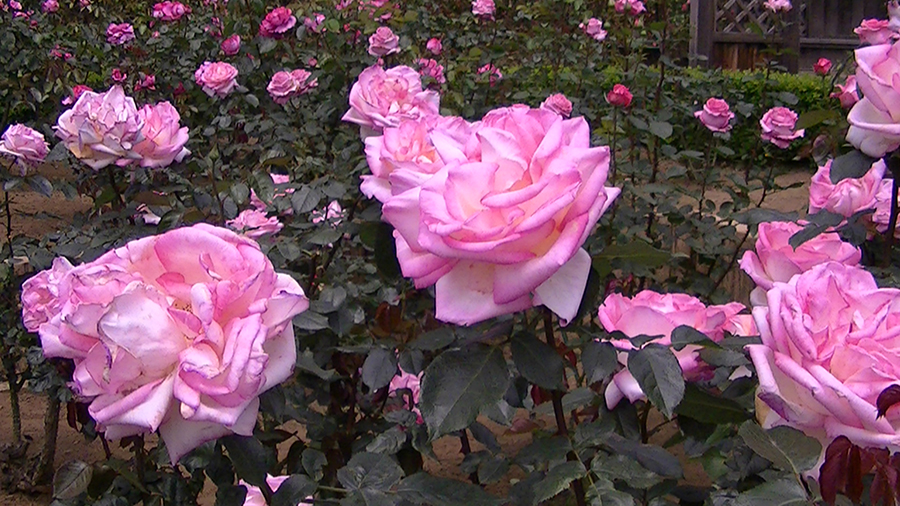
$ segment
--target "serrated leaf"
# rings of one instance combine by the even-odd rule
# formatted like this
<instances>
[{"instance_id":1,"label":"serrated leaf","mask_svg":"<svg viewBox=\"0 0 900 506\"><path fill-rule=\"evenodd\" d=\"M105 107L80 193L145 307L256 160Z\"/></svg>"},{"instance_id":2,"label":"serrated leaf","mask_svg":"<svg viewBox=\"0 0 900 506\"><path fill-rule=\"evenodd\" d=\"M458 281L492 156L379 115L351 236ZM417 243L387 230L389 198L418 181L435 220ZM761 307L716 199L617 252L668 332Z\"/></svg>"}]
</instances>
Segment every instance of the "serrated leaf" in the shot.
<instances>
[{"instance_id":1,"label":"serrated leaf","mask_svg":"<svg viewBox=\"0 0 900 506\"><path fill-rule=\"evenodd\" d=\"M671 418L674 411L683 398L685 387L682 371L677 359L669 348L654 344L649 344L642 348L629 353L628 369L652 404L664 414L667 418Z\"/></svg>"},{"instance_id":2,"label":"serrated leaf","mask_svg":"<svg viewBox=\"0 0 900 506\"><path fill-rule=\"evenodd\" d=\"M215 506L243 506L247 492L247 488L244 486L224 485L218 487L216 491L216 499Z\"/></svg>"},{"instance_id":3,"label":"serrated leaf","mask_svg":"<svg viewBox=\"0 0 900 506\"><path fill-rule=\"evenodd\" d=\"M298 355L296 365L297 369L307 372L316 376L325 381L331 381L337 377L337 373L333 370L324 370L317 364L311 351L307 349Z\"/></svg>"},{"instance_id":4,"label":"serrated leaf","mask_svg":"<svg viewBox=\"0 0 900 506\"><path fill-rule=\"evenodd\" d=\"M399 427L395 426L382 433L377 435L366 447L366 452L390 455L396 454L407 440L407 433Z\"/></svg>"},{"instance_id":5,"label":"serrated leaf","mask_svg":"<svg viewBox=\"0 0 900 506\"><path fill-rule=\"evenodd\" d=\"M807 497L806 492L798 481L788 478L778 479L778 480L765 483L739 495L734 502L735 506L804 506L813 504Z\"/></svg>"},{"instance_id":6,"label":"serrated leaf","mask_svg":"<svg viewBox=\"0 0 900 506\"><path fill-rule=\"evenodd\" d=\"M448 327L442 327L437 329L423 333L416 337L412 342L408 343L408 347L424 351L435 351L445 347L453 343L456 338L452 328Z\"/></svg>"},{"instance_id":7,"label":"serrated leaf","mask_svg":"<svg viewBox=\"0 0 900 506\"><path fill-rule=\"evenodd\" d=\"M691 384L687 384L684 397L676 410L677 415L688 417L703 423L716 424L740 423L750 419L751 415L736 402L730 399L712 395Z\"/></svg>"},{"instance_id":8,"label":"serrated leaf","mask_svg":"<svg viewBox=\"0 0 900 506\"><path fill-rule=\"evenodd\" d=\"M565 369L565 363L555 350L545 343L540 341L532 333L522 332L513 336L511 346L512 357L518 371L530 382L548 390L561 390L563 386L563 381Z\"/></svg>"},{"instance_id":9,"label":"serrated leaf","mask_svg":"<svg viewBox=\"0 0 900 506\"><path fill-rule=\"evenodd\" d=\"M812 438L793 428L782 426L764 430L753 421L747 421L739 428L739 434L748 446L761 456L772 462L775 466L798 475L813 468L817 463L822 451L822 446L816 439Z\"/></svg>"},{"instance_id":10,"label":"serrated leaf","mask_svg":"<svg viewBox=\"0 0 900 506\"><path fill-rule=\"evenodd\" d=\"M838 116L834 110L824 109L820 109L818 110L808 111L801 114L800 115L795 125L795 130L807 129L829 120Z\"/></svg>"},{"instance_id":11,"label":"serrated leaf","mask_svg":"<svg viewBox=\"0 0 900 506\"><path fill-rule=\"evenodd\" d=\"M681 325L672 330L671 337L671 345L676 351L680 351L688 345L693 345L710 346L718 348L719 346L706 335L699 331L687 325Z\"/></svg>"},{"instance_id":12,"label":"serrated leaf","mask_svg":"<svg viewBox=\"0 0 900 506\"><path fill-rule=\"evenodd\" d=\"M589 385L603 380L612 374L619 366L617 351L613 345L607 342L589 341L583 349L581 357L585 376Z\"/></svg>"},{"instance_id":13,"label":"serrated leaf","mask_svg":"<svg viewBox=\"0 0 900 506\"><path fill-rule=\"evenodd\" d=\"M620 480L632 488L641 489L648 489L662 482L665 478L647 469L631 457L624 455L607 455L601 452L594 459L591 464L591 470L598 475L606 478L610 480Z\"/></svg>"},{"instance_id":14,"label":"serrated leaf","mask_svg":"<svg viewBox=\"0 0 900 506\"><path fill-rule=\"evenodd\" d=\"M556 466L548 472L544 478L533 486L535 501L539 503L551 498L568 488L571 482L583 478L586 474L586 470L580 461L570 461Z\"/></svg>"},{"instance_id":15,"label":"serrated leaf","mask_svg":"<svg viewBox=\"0 0 900 506\"><path fill-rule=\"evenodd\" d=\"M268 488L266 480L268 465L268 451L255 437L233 434L220 439L225 448L238 476L248 483L261 489Z\"/></svg>"},{"instance_id":16,"label":"serrated leaf","mask_svg":"<svg viewBox=\"0 0 900 506\"><path fill-rule=\"evenodd\" d=\"M471 424L482 409L500 400L506 391L509 378L507 367L502 351L498 348L477 345L466 349L445 351L434 360L425 371L421 386L420 409L433 439L445 434L466 428Z\"/></svg>"},{"instance_id":17,"label":"serrated leaf","mask_svg":"<svg viewBox=\"0 0 900 506\"><path fill-rule=\"evenodd\" d=\"M258 98L255 95L248 93L244 95L244 97L245 101L253 107L259 107L260 103Z\"/></svg>"},{"instance_id":18,"label":"serrated leaf","mask_svg":"<svg viewBox=\"0 0 900 506\"><path fill-rule=\"evenodd\" d=\"M490 495L479 487L471 484L446 478L432 476L426 473L416 473L404 479L397 488L397 493L406 500L418 505L441 506L495 506L501 504L500 500Z\"/></svg>"},{"instance_id":19,"label":"serrated leaf","mask_svg":"<svg viewBox=\"0 0 900 506\"><path fill-rule=\"evenodd\" d=\"M317 485L304 475L294 474L282 483L272 497L271 506L296 506L312 495L317 490Z\"/></svg>"},{"instance_id":20,"label":"serrated leaf","mask_svg":"<svg viewBox=\"0 0 900 506\"><path fill-rule=\"evenodd\" d=\"M378 347L370 351L362 367L362 382L374 391L388 385L397 372L398 362L397 357L393 351Z\"/></svg>"},{"instance_id":21,"label":"serrated leaf","mask_svg":"<svg viewBox=\"0 0 900 506\"><path fill-rule=\"evenodd\" d=\"M317 208L322 198L321 193L305 185L291 193L291 204L293 211L297 214L302 215L310 212Z\"/></svg>"},{"instance_id":22,"label":"serrated leaf","mask_svg":"<svg viewBox=\"0 0 900 506\"><path fill-rule=\"evenodd\" d=\"M316 481L321 480L323 473L323 469L327 462L325 454L318 450L308 448L303 451L301 458L302 467L309 477Z\"/></svg>"},{"instance_id":23,"label":"serrated leaf","mask_svg":"<svg viewBox=\"0 0 900 506\"><path fill-rule=\"evenodd\" d=\"M853 151L838 157L832 161L829 174L832 183L836 184L844 179L851 178L862 178L871 168L871 167L877 160L857 150Z\"/></svg>"},{"instance_id":24,"label":"serrated leaf","mask_svg":"<svg viewBox=\"0 0 900 506\"><path fill-rule=\"evenodd\" d=\"M52 197L53 189L52 185L47 178L39 174L34 174L27 177L27 181L32 190L48 198Z\"/></svg>"},{"instance_id":25,"label":"serrated leaf","mask_svg":"<svg viewBox=\"0 0 900 506\"><path fill-rule=\"evenodd\" d=\"M650 121L649 125L649 129L651 133L662 139L668 139L672 135L673 131L673 127L669 122Z\"/></svg>"},{"instance_id":26,"label":"serrated leaf","mask_svg":"<svg viewBox=\"0 0 900 506\"><path fill-rule=\"evenodd\" d=\"M607 247L599 254L592 257L596 260L601 260L610 261L614 259L624 259L635 264L644 265L648 267L658 267L666 264L671 256L669 253L655 248L644 240L636 240L631 242L623 244L614 244Z\"/></svg>"},{"instance_id":27,"label":"serrated leaf","mask_svg":"<svg viewBox=\"0 0 900 506\"><path fill-rule=\"evenodd\" d=\"M604 442L613 452L631 457L647 469L663 477L679 479L683 476L683 469L677 457L658 446L643 444L627 439L615 433L610 433L606 438Z\"/></svg>"},{"instance_id":28,"label":"serrated leaf","mask_svg":"<svg viewBox=\"0 0 900 506\"><path fill-rule=\"evenodd\" d=\"M53 479L53 497L62 500L74 499L86 491L93 475L93 470L92 466L82 461L74 460L63 464L55 473Z\"/></svg>"},{"instance_id":29,"label":"serrated leaf","mask_svg":"<svg viewBox=\"0 0 900 506\"><path fill-rule=\"evenodd\" d=\"M397 463L389 456L363 452L353 456L346 466L338 470L337 478L344 487L352 491L360 491L366 489L378 491L386 491L398 483L403 476L403 471Z\"/></svg>"}]
</instances>

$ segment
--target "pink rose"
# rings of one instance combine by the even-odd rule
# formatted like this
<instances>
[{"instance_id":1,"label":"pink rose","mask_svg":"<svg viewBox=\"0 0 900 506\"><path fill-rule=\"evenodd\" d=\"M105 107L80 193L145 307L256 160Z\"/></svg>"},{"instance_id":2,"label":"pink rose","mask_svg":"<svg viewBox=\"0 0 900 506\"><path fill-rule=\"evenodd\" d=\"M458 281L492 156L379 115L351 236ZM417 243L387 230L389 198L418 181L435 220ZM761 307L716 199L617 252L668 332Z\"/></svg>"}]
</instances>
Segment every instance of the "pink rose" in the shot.
<instances>
[{"instance_id":1,"label":"pink rose","mask_svg":"<svg viewBox=\"0 0 900 506\"><path fill-rule=\"evenodd\" d=\"M265 498L262 492L259 488L240 480L238 484L246 487L247 491L244 501L243 506L267 506ZM280 476L274 477L267 474L266 483L273 492L277 491L280 487L290 476ZM295 506L313 506L313 502L301 502ZM307 498L308 501L312 501L312 498Z\"/></svg>"},{"instance_id":2,"label":"pink rose","mask_svg":"<svg viewBox=\"0 0 900 506\"><path fill-rule=\"evenodd\" d=\"M705 104L702 110L694 112L694 116L699 119L704 126L711 131L724 133L730 131L732 127L730 121L736 116L731 112L728 104L725 100L717 98L709 98Z\"/></svg>"},{"instance_id":3,"label":"pink rose","mask_svg":"<svg viewBox=\"0 0 900 506\"><path fill-rule=\"evenodd\" d=\"M828 74L832 67L832 63L829 59L825 58L820 58L814 65L814 72L819 75L823 76Z\"/></svg>"},{"instance_id":4,"label":"pink rose","mask_svg":"<svg viewBox=\"0 0 900 506\"><path fill-rule=\"evenodd\" d=\"M166 0L165 1L154 4L153 9L152 16L163 21L177 21L186 14L191 12L190 8L179 2Z\"/></svg>"},{"instance_id":5,"label":"pink rose","mask_svg":"<svg viewBox=\"0 0 900 506\"><path fill-rule=\"evenodd\" d=\"M106 33L108 42L113 45L122 45L134 39L135 37L134 31L132 25L128 23L123 23L119 24L111 23L108 27Z\"/></svg>"},{"instance_id":6,"label":"pink rose","mask_svg":"<svg viewBox=\"0 0 900 506\"><path fill-rule=\"evenodd\" d=\"M632 338L639 335L662 336L650 342L666 346L671 344L671 332L678 326L687 325L705 334L713 341L722 341L727 328L736 328L734 317L745 307L738 303L708 307L696 298L685 294L661 294L645 289L630 299L619 294L610 294L599 308L599 321L608 332L619 331ZM617 373L606 389L605 396L607 406L611 409L627 396L631 403L647 397L626 367ZM697 381L707 376L712 371L699 357L700 346L690 345L679 351L673 350L687 381ZM619 359L623 365L627 364L627 351L634 348L628 340L615 340L610 343L620 350Z\"/></svg>"},{"instance_id":7,"label":"pink rose","mask_svg":"<svg viewBox=\"0 0 900 506\"><path fill-rule=\"evenodd\" d=\"M281 6L274 9L266 15L260 24L259 33L260 37L276 37L286 32L295 26L297 20L289 8Z\"/></svg>"},{"instance_id":8,"label":"pink rose","mask_svg":"<svg viewBox=\"0 0 900 506\"><path fill-rule=\"evenodd\" d=\"M417 423L422 424L424 421L418 408L420 393L420 386L422 374L414 375L406 372L401 369L392 379L388 387L390 397L402 396L407 404L408 409L417 415Z\"/></svg>"},{"instance_id":9,"label":"pink rose","mask_svg":"<svg viewBox=\"0 0 900 506\"><path fill-rule=\"evenodd\" d=\"M301 69L290 71L280 71L274 74L267 87L267 91L275 102L282 105L290 101L291 98L307 93L312 88L317 86L317 79L308 82L311 75L308 71Z\"/></svg>"},{"instance_id":10,"label":"pink rose","mask_svg":"<svg viewBox=\"0 0 900 506\"><path fill-rule=\"evenodd\" d=\"M442 44L440 39L432 38L427 41L426 45L426 49L433 54L437 56L441 54L442 50Z\"/></svg>"},{"instance_id":11,"label":"pink rose","mask_svg":"<svg viewBox=\"0 0 900 506\"><path fill-rule=\"evenodd\" d=\"M820 167L811 180L809 191L809 214L814 214L820 211L825 210L848 217L859 211L875 207L876 195L879 189L886 168L885 163L881 160L876 161L862 178L846 178L835 184L831 182L830 171L832 161L830 159L824 166Z\"/></svg>"},{"instance_id":12,"label":"pink rose","mask_svg":"<svg viewBox=\"0 0 900 506\"><path fill-rule=\"evenodd\" d=\"M764 7L769 10L775 12L783 11L786 12L792 10L792 3L788 0L766 0L764 3Z\"/></svg>"},{"instance_id":13,"label":"pink rose","mask_svg":"<svg viewBox=\"0 0 900 506\"><path fill-rule=\"evenodd\" d=\"M351 89L349 98L350 108L341 120L361 125L362 136L380 133L383 128L398 126L402 118L415 119L439 113L439 94L429 90L423 90L419 74L412 68L405 66L398 66L386 70L376 65L362 71Z\"/></svg>"},{"instance_id":14,"label":"pink rose","mask_svg":"<svg viewBox=\"0 0 900 506\"><path fill-rule=\"evenodd\" d=\"M628 11L632 16L638 16L642 13L646 11L644 4L638 0L615 0L615 10L620 13Z\"/></svg>"},{"instance_id":15,"label":"pink rose","mask_svg":"<svg viewBox=\"0 0 900 506\"><path fill-rule=\"evenodd\" d=\"M856 76L851 75L846 78L844 85L839 84L835 84L836 91L829 96L832 98L838 98L841 104L842 108L849 109L859 101L859 96L857 90Z\"/></svg>"},{"instance_id":16,"label":"pink rose","mask_svg":"<svg viewBox=\"0 0 900 506\"><path fill-rule=\"evenodd\" d=\"M203 443L231 433L250 435L256 423L260 394L290 377L296 358L292 318L306 309L309 303L296 281L286 274L277 274L257 243L221 228L199 224L130 242L74 269L62 261L23 289L23 313L37 329L45 356L75 359L72 387L79 398L90 400L89 413L109 440L158 430L174 465L184 454Z\"/></svg>"},{"instance_id":17,"label":"pink rose","mask_svg":"<svg viewBox=\"0 0 900 506\"><path fill-rule=\"evenodd\" d=\"M430 137L444 165L421 185L390 197L382 209L384 219L393 225L399 263L405 276L413 278L418 289L435 284L436 319L466 325L542 304L567 321L573 319L581 301L591 262L590 257L581 246L621 190L604 187L609 169L609 148L603 147L590 148L590 129L584 118L566 120L552 112L520 105L489 112L469 139L461 142L435 129Z\"/></svg>"},{"instance_id":18,"label":"pink rose","mask_svg":"<svg viewBox=\"0 0 900 506\"><path fill-rule=\"evenodd\" d=\"M375 56L383 56L400 52L399 43L399 37L393 33L389 27L381 26L369 38L369 43L368 54Z\"/></svg>"},{"instance_id":19,"label":"pink rose","mask_svg":"<svg viewBox=\"0 0 900 506\"><path fill-rule=\"evenodd\" d=\"M140 163L142 167L158 168L165 167L176 161L180 162L191 152L183 147L189 139L188 127L180 127L180 116L176 109L168 102L164 101L153 105L146 105L137 112L143 123L142 133L143 139L134 146L134 151L142 157Z\"/></svg>"},{"instance_id":20,"label":"pink rose","mask_svg":"<svg viewBox=\"0 0 900 506\"><path fill-rule=\"evenodd\" d=\"M236 78L238 74L238 70L230 64L225 62L204 62L195 73L195 82L202 87L203 91L208 95L223 98L229 94L237 85Z\"/></svg>"},{"instance_id":21,"label":"pink rose","mask_svg":"<svg viewBox=\"0 0 900 506\"><path fill-rule=\"evenodd\" d=\"M871 218L877 229L880 233L884 234L888 229L890 222L891 201L892 193L893 179L883 179L881 183L875 199L875 211ZM895 237L900 237L900 222L898 222L895 232Z\"/></svg>"},{"instance_id":22,"label":"pink rose","mask_svg":"<svg viewBox=\"0 0 900 506\"><path fill-rule=\"evenodd\" d=\"M491 63L487 63L478 69L477 72L478 75L488 74L488 82L491 87L495 86L496 84L503 76L501 71Z\"/></svg>"},{"instance_id":23,"label":"pink rose","mask_svg":"<svg viewBox=\"0 0 900 506\"><path fill-rule=\"evenodd\" d=\"M881 158L888 152L896 150L900 145L900 88L895 87L895 83L900 83L900 41L892 45L883 44L864 47L855 51L857 67L856 75L857 85L862 92L863 98L853 106L847 117L850 127L847 134L847 140L857 148L872 157Z\"/></svg>"},{"instance_id":24,"label":"pink rose","mask_svg":"<svg viewBox=\"0 0 900 506\"><path fill-rule=\"evenodd\" d=\"M858 27L854 29L854 33L858 35L860 42L865 44L876 45L891 43L893 39L897 38L897 33L889 27L889 21L880 19L864 19Z\"/></svg>"},{"instance_id":25,"label":"pink rose","mask_svg":"<svg viewBox=\"0 0 900 506\"><path fill-rule=\"evenodd\" d=\"M127 74L123 73L119 68L116 68L112 70L111 75L112 80L116 82L122 82L126 80L127 78Z\"/></svg>"},{"instance_id":26,"label":"pink rose","mask_svg":"<svg viewBox=\"0 0 900 506\"><path fill-rule=\"evenodd\" d=\"M568 100L564 94L560 93L556 93L549 96L541 103L540 108L552 111L566 118L567 118L571 115L573 108L572 102Z\"/></svg>"},{"instance_id":27,"label":"pink rose","mask_svg":"<svg viewBox=\"0 0 900 506\"><path fill-rule=\"evenodd\" d=\"M266 213L255 209L249 209L243 211L235 218L226 222L229 227L248 237L257 238L266 235L273 235L279 232L283 228L283 224L279 221L277 217L271 217L267 218Z\"/></svg>"},{"instance_id":28,"label":"pink rose","mask_svg":"<svg viewBox=\"0 0 900 506\"><path fill-rule=\"evenodd\" d=\"M433 59L420 59L416 62L419 68L419 73L423 76L432 78L437 83L442 84L446 82L444 74L444 67L435 60Z\"/></svg>"},{"instance_id":29,"label":"pink rose","mask_svg":"<svg viewBox=\"0 0 900 506\"><path fill-rule=\"evenodd\" d=\"M791 236L803 229L801 225L789 222L765 222L759 224L757 241L754 250L746 251L740 261L740 268L750 276L758 287L750 294L753 305L765 305L765 292L773 287L776 282L786 283L795 275L805 272L817 265L832 261L839 262L848 265L858 265L861 259L861 251L851 244L842 241L836 233L826 233L804 243L795 250L789 243Z\"/></svg>"},{"instance_id":30,"label":"pink rose","mask_svg":"<svg viewBox=\"0 0 900 506\"><path fill-rule=\"evenodd\" d=\"M42 12L47 13L53 13L59 11L59 5L57 0L44 0L41 5Z\"/></svg>"},{"instance_id":31,"label":"pink rose","mask_svg":"<svg viewBox=\"0 0 900 506\"><path fill-rule=\"evenodd\" d=\"M145 89L150 90L155 90L155 84L156 80L155 75L152 74L144 76L134 84L135 93Z\"/></svg>"},{"instance_id":32,"label":"pink rose","mask_svg":"<svg viewBox=\"0 0 900 506\"><path fill-rule=\"evenodd\" d=\"M591 18L585 23L581 23L579 26L584 33L597 41L604 41L608 34L603 28L603 24L601 20L595 18Z\"/></svg>"},{"instance_id":33,"label":"pink rose","mask_svg":"<svg viewBox=\"0 0 900 506\"><path fill-rule=\"evenodd\" d=\"M477 17L494 20L494 13L496 8L493 0L472 0L472 13Z\"/></svg>"},{"instance_id":34,"label":"pink rose","mask_svg":"<svg viewBox=\"0 0 900 506\"><path fill-rule=\"evenodd\" d=\"M767 294L767 305L754 308L753 315L761 335L762 344L747 346L759 379L758 398L772 409L763 426L789 425L819 439L825 446L838 435L844 435L857 445L880 447L900 445L897 409L890 410L885 417L877 417L876 399L883 389L900 381L897 365L900 355L897 345L900 326L900 290L878 287L871 274L861 268L833 262L817 266L785 283L777 283Z\"/></svg>"},{"instance_id":35,"label":"pink rose","mask_svg":"<svg viewBox=\"0 0 900 506\"><path fill-rule=\"evenodd\" d=\"M304 18L304 26L309 30L315 33L320 33L323 29L322 25L323 25L325 18L324 14L318 13L314 13L312 18L308 17Z\"/></svg>"},{"instance_id":36,"label":"pink rose","mask_svg":"<svg viewBox=\"0 0 900 506\"><path fill-rule=\"evenodd\" d=\"M803 137L804 130L794 130L798 117L796 113L789 109L784 107L774 107L765 113L760 121L762 132L761 136L763 140L768 141L781 149L785 149L789 147L792 140Z\"/></svg>"},{"instance_id":37,"label":"pink rose","mask_svg":"<svg viewBox=\"0 0 900 506\"><path fill-rule=\"evenodd\" d=\"M607 102L615 107L627 107L632 103L633 96L628 88L621 84L616 84L606 97Z\"/></svg>"},{"instance_id":38,"label":"pink rose","mask_svg":"<svg viewBox=\"0 0 900 506\"><path fill-rule=\"evenodd\" d=\"M72 88L72 95L64 98L61 102L64 105L70 105L74 103L85 91L93 91L90 87L80 84L76 85Z\"/></svg>"},{"instance_id":39,"label":"pink rose","mask_svg":"<svg viewBox=\"0 0 900 506\"><path fill-rule=\"evenodd\" d=\"M241 44L241 39L239 35L235 34L223 40L220 46L223 53L229 56L233 56L237 54L240 50Z\"/></svg>"},{"instance_id":40,"label":"pink rose","mask_svg":"<svg viewBox=\"0 0 900 506\"><path fill-rule=\"evenodd\" d=\"M83 91L73 107L65 112L59 117L56 127L56 133L73 155L95 170L101 169L111 164L125 166L142 157L134 151L134 146L142 140L142 132L143 122L131 97L126 96L121 86L116 85L104 93L96 93L92 91Z\"/></svg>"},{"instance_id":41,"label":"pink rose","mask_svg":"<svg viewBox=\"0 0 900 506\"><path fill-rule=\"evenodd\" d=\"M268 204L264 202L260 199L251 187L250 194L250 203L256 210L264 212L268 209ZM288 184L290 181L290 176L286 175L269 173L270 177L276 186ZM295 191L294 188L286 188L282 191L276 190L273 196L274 199L283 198L287 195L291 194ZM281 214L291 215L293 211L289 206L286 211Z\"/></svg>"},{"instance_id":42,"label":"pink rose","mask_svg":"<svg viewBox=\"0 0 900 506\"><path fill-rule=\"evenodd\" d=\"M339 225L344 215L344 211L339 202L333 199L323 210L313 210L311 213L311 222L315 224L321 223L326 221L331 222L332 226L335 227Z\"/></svg>"},{"instance_id":43,"label":"pink rose","mask_svg":"<svg viewBox=\"0 0 900 506\"><path fill-rule=\"evenodd\" d=\"M43 161L49 152L49 148L43 134L31 128L21 124L15 124L9 126L0 138L0 155L5 155L13 158L20 164L20 171L24 173L26 167Z\"/></svg>"},{"instance_id":44,"label":"pink rose","mask_svg":"<svg viewBox=\"0 0 900 506\"><path fill-rule=\"evenodd\" d=\"M370 198L374 197L384 204L392 195L399 194L418 186L437 172L444 164L431 140L432 131L439 129L437 135L450 137L455 142L465 144L472 136L473 126L461 118L432 116L417 120L403 120L398 127L385 128L382 135L365 138L365 151L368 164L373 175L362 175L361 191Z\"/></svg>"}]
</instances>

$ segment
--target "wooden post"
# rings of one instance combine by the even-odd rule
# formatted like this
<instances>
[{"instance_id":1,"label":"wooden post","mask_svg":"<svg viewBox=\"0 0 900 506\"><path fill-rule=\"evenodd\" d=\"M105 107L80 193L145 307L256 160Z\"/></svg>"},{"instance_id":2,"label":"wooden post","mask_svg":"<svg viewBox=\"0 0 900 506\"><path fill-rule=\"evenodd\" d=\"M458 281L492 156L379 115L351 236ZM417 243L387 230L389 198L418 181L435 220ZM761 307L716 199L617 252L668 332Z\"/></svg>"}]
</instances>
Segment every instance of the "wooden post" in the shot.
<instances>
[{"instance_id":1,"label":"wooden post","mask_svg":"<svg viewBox=\"0 0 900 506\"><path fill-rule=\"evenodd\" d=\"M786 14L788 24L784 36L784 44L783 49L786 51L783 58L783 62L790 73L796 73L799 71L800 51L800 31L801 27L800 18L800 6L805 0L795 1L793 8Z\"/></svg>"},{"instance_id":2,"label":"wooden post","mask_svg":"<svg viewBox=\"0 0 900 506\"><path fill-rule=\"evenodd\" d=\"M691 30L692 34L691 45L691 64L707 67L711 67L715 66L713 59L715 27L715 22L716 0L691 0Z\"/></svg>"}]
</instances>

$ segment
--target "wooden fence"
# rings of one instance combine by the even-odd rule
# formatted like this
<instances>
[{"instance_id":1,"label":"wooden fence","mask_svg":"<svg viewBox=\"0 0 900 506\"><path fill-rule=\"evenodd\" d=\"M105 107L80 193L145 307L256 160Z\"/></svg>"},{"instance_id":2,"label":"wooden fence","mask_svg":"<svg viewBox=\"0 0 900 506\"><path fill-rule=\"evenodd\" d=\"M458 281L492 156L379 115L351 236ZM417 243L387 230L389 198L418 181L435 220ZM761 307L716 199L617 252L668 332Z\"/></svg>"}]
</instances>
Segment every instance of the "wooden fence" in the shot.
<instances>
[{"instance_id":1,"label":"wooden fence","mask_svg":"<svg viewBox=\"0 0 900 506\"><path fill-rule=\"evenodd\" d=\"M813 62L823 56L839 62L848 51L858 46L858 38L852 31L865 18L886 18L885 0L793 0L793 9L786 14L776 14L764 8L764 0L691 0L692 39L691 52L697 63L723 68L752 69L762 62L762 49L776 44L786 49L781 62L792 72L811 70Z\"/></svg>"}]
</instances>

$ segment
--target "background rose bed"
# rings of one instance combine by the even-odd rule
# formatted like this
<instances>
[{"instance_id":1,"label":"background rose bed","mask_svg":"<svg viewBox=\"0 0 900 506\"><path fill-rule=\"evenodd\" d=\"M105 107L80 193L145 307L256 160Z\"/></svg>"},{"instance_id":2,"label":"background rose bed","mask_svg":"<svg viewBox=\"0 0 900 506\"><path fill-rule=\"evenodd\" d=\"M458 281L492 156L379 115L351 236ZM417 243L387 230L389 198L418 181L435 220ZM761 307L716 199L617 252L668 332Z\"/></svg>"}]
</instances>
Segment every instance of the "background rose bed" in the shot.
<instances>
[{"instance_id":1,"label":"background rose bed","mask_svg":"<svg viewBox=\"0 0 900 506\"><path fill-rule=\"evenodd\" d=\"M897 445L898 362L893 344L900 303L894 248L898 134L893 107L900 48L891 48L900 19L866 21L857 31L867 48L845 62L818 61L812 76L778 74L779 49L769 48L763 73L730 73L684 68L688 22L683 2L618 0L601 6L574 1L386 1L298 2L283 6L256 1L145 4L46 0L40 4L5 2L0 17L0 85L6 129L2 142L7 239L3 254L3 364L13 410L22 387L48 395L47 434L53 434L61 402L74 429L132 452L132 459L54 464L52 436L32 459L13 418L14 444L2 450L3 486L24 491L52 478L55 504L193 504L205 483L215 488L216 504L651 504L894 503L899 495ZM23 189L91 198L93 206L62 230L39 238L11 233L10 195ZM809 217L804 221L766 208L784 167L810 167ZM422 471L439 437L458 441L466 483ZM739 266L757 285L744 308L723 282ZM511 456L498 443L487 420L532 441ZM52 181L40 175L39 163L71 167L74 179ZM701 462L705 477L684 482L685 461ZM769 1L776 17L790 3Z\"/></svg>"}]
</instances>

